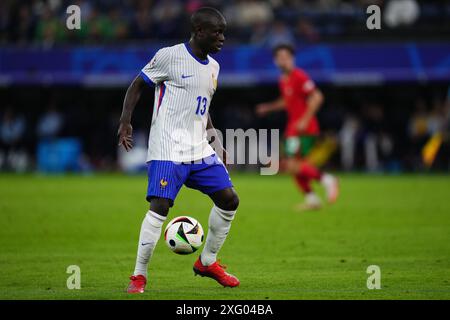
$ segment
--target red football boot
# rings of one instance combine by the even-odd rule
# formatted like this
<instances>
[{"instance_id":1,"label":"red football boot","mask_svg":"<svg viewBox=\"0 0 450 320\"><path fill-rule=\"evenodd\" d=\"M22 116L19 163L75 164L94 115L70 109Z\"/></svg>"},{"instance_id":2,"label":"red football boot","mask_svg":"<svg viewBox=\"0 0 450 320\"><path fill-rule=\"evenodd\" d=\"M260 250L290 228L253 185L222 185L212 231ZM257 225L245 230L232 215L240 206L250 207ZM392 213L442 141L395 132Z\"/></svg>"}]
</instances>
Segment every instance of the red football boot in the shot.
<instances>
[{"instance_id":1,"label":"red football boot","mask_svg":"<svg viewBox=\"0 0 450 320\"><path fill-rule=\"evenodd\" d=\"M199 275L203 277L209 277L215 280L225 287L234 287L239 286L240 282L236 277L226 272L225 271L226 266L219 264L216 260L212 265L208 266L204 266L201 261L200 256L194 264L193 270L195 275Z\"/></svg>"},{"instance_id":2,"label":"red football boot","mask_svg":"<svg viewBox=\"0 0 450 320\"><path fill-rule=\"evenodd\" d=\"M136 276L132 275L131 277L130 275L130 280L131 280L127 290L127 293L135 294L136 293L143 293L147 282L146 277L142 275L138 275Z\"/></svg>"}]
</instances>

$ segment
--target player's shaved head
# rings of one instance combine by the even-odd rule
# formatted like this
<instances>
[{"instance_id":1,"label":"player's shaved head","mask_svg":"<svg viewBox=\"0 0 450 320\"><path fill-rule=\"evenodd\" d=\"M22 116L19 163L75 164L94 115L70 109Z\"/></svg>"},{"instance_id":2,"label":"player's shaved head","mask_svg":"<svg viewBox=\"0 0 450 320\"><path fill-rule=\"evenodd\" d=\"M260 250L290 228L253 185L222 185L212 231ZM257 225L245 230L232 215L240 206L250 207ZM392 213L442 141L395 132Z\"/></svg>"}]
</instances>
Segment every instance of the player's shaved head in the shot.
<instances>
[{"instance_id":1,"label":"player's shaved head","mask_svg":"<svg viewBox=\"0 0 450 320\"><path fill-rule=\"evenodd\" d=\"M209 53L216 53L220 51L223 45L225 38L224 33L227 27L225 18L218 10L210 7L202 7L193 13L191 17L191 45L200 51L200 56L205 56Z\"/></svg>"},{"instance_id":2,"label":"player's shaved head","mask_svg":"<svg viewBox=\"0 0 450 320\"><path fill-rule=\"evenodd\" d=\"M222 24L226 24L225 18L217 9L210 7L202 7L193 13L191 17L191 31L194 33L200 28Z\"/></svg>"}]
</instances>

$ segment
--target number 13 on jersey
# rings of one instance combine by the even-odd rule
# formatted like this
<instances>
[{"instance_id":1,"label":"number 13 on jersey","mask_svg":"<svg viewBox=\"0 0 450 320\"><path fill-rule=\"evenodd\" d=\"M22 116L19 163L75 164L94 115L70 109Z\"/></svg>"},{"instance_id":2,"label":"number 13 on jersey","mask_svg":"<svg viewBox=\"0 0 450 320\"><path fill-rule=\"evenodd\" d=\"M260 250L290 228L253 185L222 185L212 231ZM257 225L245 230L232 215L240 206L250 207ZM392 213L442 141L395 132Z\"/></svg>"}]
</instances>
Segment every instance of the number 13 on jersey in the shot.
<instances>
[{"instance_id":1,"label":"number 13 on jersey","mask_svg":"<svg viewBox=\"0 0 450 320\"><path fill-rule=\"evenodd\" d=\"M198 96L197 98L197 102L196 115L204 115L206 111L207 102L207 98L206 97Z\"/></svg>"}]
</instances>

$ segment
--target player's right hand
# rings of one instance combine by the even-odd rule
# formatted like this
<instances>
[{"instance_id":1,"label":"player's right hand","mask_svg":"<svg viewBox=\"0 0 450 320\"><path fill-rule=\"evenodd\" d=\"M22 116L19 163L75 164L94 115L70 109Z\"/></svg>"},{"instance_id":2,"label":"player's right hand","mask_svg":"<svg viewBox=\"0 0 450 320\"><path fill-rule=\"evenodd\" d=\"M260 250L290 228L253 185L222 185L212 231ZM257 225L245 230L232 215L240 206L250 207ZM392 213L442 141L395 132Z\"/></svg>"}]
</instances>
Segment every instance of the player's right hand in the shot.
<instances>
[{"instance_id":1,"label":"player's right hand","mask_svg":"<svg viewBox=\"0 0 450 320\"><path fill-rule=\"evenodd\" d=\"M119 126L118 133L119 141L118 146L123 146L127 152L132 149L133 145L132 132L132 127L130 123L123 123L121 122Z\"/></svg>"}]
</instances>

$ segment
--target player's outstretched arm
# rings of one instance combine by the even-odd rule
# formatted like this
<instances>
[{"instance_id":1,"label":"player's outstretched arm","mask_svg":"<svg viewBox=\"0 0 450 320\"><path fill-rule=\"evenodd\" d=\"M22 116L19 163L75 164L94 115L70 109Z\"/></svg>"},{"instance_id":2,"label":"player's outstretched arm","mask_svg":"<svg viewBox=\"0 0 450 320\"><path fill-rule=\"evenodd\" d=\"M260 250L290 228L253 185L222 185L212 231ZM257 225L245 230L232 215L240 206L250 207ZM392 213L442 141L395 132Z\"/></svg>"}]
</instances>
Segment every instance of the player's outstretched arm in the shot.
<instances>
[{"instance_id":1,"label":"player's outstretched arm","mask_svg":"<svg viewBox=\"0 0 450 320\"><path fill-rule=\"evenodd\" d=\"M133 145L131 120L134 109L139 99L143 89L146 84L143 78L139 74L133 81L128 88L124 100L122 112L119 123L118 136L119 141L118 145L124 147L126 151L132 150Z\"/></svg>"},{"instance_id":2,"label":"player's outstretched arm","mask_svg":"<svg viewBox=\"0 0 450 320\"><path fill-rule=\"evenodd\" d=\"M282 110L285 108L285 104L283 99L284 98L280 97L274 101L265 103L258 104L256 107L256 114L261 117L264 116L269 113Z\"/></svg>"}]
</instances>

